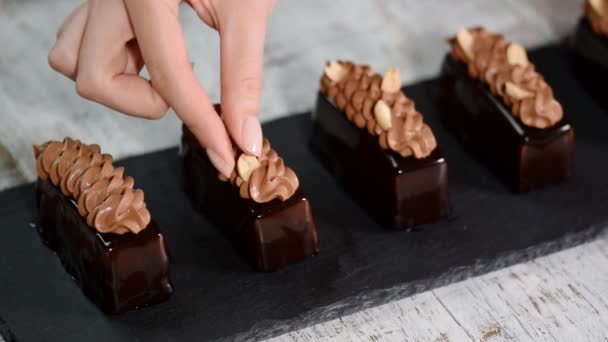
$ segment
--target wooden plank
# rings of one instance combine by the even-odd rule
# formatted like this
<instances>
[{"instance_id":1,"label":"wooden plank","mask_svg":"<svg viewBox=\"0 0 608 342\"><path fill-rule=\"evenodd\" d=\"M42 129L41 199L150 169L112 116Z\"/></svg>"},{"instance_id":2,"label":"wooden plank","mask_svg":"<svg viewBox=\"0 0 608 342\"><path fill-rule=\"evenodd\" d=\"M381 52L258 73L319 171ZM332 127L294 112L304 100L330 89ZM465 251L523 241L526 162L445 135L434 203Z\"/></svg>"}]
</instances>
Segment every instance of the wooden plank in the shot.
<instances>
[{"instance_id":1,"label":"wooden plank","mask_svg":"<svg viewBox=\"0 0 608 342\"><path fill-rule=\"evenodd\" d=\"M270 339L268 342L312 341L475 341L605 341L608 334L608 304L605 298L608 291L608 233L594 241L522 264L517 265L384 305L322 324Z\"/></svg>"},{"instance_id":2,"label":"wooden plank","mask_svg":"<svg viewBox=\"0 0 608 342\"><path fill-rule=\"evenodd\" d=\"M466 341L471 339L467 331L452 318L449 312L440 305L433 292L426 292L406 299L394 302L348 316L326 323L268 340L274 342L339 340L362 341Z\"/></svg>"}]
</instances>

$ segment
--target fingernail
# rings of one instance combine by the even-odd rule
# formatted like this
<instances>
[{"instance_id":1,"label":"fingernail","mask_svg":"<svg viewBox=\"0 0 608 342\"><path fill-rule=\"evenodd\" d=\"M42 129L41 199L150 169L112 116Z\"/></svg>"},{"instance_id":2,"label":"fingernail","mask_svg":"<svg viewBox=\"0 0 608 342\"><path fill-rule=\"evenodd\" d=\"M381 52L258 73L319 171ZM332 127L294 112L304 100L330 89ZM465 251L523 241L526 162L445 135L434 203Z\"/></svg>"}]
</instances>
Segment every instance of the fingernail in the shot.
<instances>
[{"instance_id":1,"label":"fingernail","mask_svg":"<svg viewBox=\"0 0 608 342\"><path fill-rule=\"evenodd\" d=\"M234 167L234 162L230 163L223 158L215 151L211 149L206 149L206 152L209 159L218 171L229 179Z\"/></svg>"},{"instance_id":2,"label":"fingernail","mask_svg":"<svg viewBox=\"0 0 608 342\"><path fill-rule=\"evenodd\" d=\"M257 117L251 116L247 116L243 122L241 133L241 139L242 147L244 151L250 154L257 156L261 155L262 143L263 139L262 135L262 131L260 123Z\"/></svg>"}]
</instances>

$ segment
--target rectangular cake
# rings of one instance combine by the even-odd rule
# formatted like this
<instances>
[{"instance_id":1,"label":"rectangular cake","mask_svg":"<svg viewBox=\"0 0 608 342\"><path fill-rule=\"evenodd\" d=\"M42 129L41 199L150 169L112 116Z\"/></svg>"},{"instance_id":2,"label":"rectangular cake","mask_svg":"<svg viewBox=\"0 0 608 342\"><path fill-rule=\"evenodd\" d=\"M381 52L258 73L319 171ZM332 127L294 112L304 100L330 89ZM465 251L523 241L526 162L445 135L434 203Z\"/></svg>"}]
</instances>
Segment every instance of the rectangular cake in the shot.
<instances>
[{"instance_id":1,"label":"rectangular cake","mask_svg":"<svg viewBox=\"0 0 608 342\"><path fill-rule=\"evenodd\" d=\"M529 60L523 47L509 42L501 35L490 33L480 27L461 31L451 42L453 51L445 58L441 73L441 86L438 100L442 108L442 118L448 127L461 141L466 149L482 162L512 189L517 192L525 192L560 183L572 177L574 166L574 131L563 113L562 107L555 99L551 88Z\"/></svg>"},{"instance_id":2,"label":"rectangular cake","mask_svg":"<svg viewBox=\"0 0 608 342\"><path fill-rule=\"evenodd\" d=\"M260 272L269 272L276 271L288 265L300 262L318 253L319 249L316 229L309 201L301 189L295 173L285 165L283 161L270 146L268 140L264 140L262 155L258 158L241 154L239 160L248 160L252 163L257 163L247 176L240 173L242 164L237 161L237 167L230 180L221 176L208 159L207 155L191 132L184 125L181 151L183 163L184 187L195 208L211 220L234 243L237 250L250 265Z\"/></svg>"},{"instance_id":3,"label":"rectangular cake","mask_svg":"<svg viewBox=\"0 0 608 342\"><path fill-rule=\"evenodd\" d=\"M367 66L335 61L329 63L321 80L321 87L313 114L314 127L311 145L325 166L365 211L378 222L389 230L411 230L422 225L433 223L448 216L451 209L449 197L448 170L447 161L437 144L429 126L424 123L422 115L416 110L413 102L404 95L400 88L400 78L397 70L392 69L383 77L375 73Z\"/></svg>"},{"instance_id":4,"label":"rectangular cake","mask_svg":"<svg viewBox=\"0 0 608 342\"><path fill-rule=\"evenodd\" d=\"M37 227L43 242L56 253L66 270L91 300L107 313L118 313L165 301L174 291L169 278L169 257L164 238L157 224L151 219L144 202L142 190L133 190L133 178L122 176L123 168L113 168L110 155L101 155L98 145L85 145L77 141L67 138L62 142L51 142L35 147L39 177L36 188L36 194L40 223Z\"/></svg>"}]
</instances>

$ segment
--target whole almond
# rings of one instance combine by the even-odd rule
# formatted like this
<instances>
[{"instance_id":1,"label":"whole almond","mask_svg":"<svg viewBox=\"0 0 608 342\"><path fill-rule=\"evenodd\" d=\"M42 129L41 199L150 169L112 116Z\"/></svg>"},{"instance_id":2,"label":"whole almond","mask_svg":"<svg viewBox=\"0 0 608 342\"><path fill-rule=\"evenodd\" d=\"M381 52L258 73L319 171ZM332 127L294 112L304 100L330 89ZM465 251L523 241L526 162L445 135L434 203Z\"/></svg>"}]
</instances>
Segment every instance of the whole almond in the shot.
<instances>
[{"instance_id":1,"label":"whole almond","mask_svg":"<svg viewBox=\"0 0 608 342\"><path fill-rule=\"evenodd\" d=\"M464 52L467 57L467 58L472 59L474 58L473 47L474 43L474 39L472 34L466 29L462 29L458 31L456 38L457 42L460 46Z\"/></svg>"},{"instance_id":2,"label":"whole almond","mask_svg":"<svg viewBox=\"0 0 608 342\"><path fill-rule=\"evenodd\" d=\"M381 85L381 90L388 93L393 93L399 91L401 87L401 83L400 74L399 70L395 68L391 68L384 74Z\"/></svg>"},{"instance_id":3,"label":"whole almond","mask_svg":"<svg viewBox=\"0 0 608 342\"><path fill-rule=\"evenodd\" d=\"M257 157L244 154L241 154L237 161L237 170L238 174L243 181L248 181L253 171L261 165Z\"/></svg>"},{"instance_id":4,"label":"whole almond","mask_svg":"<svg viewBox=\"0 0 608 342\"><path fill-rule=\"evenodd\" d=\"M330 61L325 68L324 72L326 76L330 78L333 82L339 82L345 77L347 73L347 69L340 64L339 62L335 61Z\"/></svg>"},{"instance_id":5,"label":"whole almond","mask_svg":"<svg viewBox=\"0 0 608 342\"><path fill-rule=\"evenodd\" d=\"M507 82L505 85L505 90L508 95L516 99L521 100L526 98L531 97L535 94L531 92L522 88L511 82Z\"/></svg>"},{"instance_id":6,"label":"whole almond","mask_svg":"<svg viewBox=\"0 0 608 342\"><path fill-rule=\"evenodd\" d=\"M524 47L518 44L510 44L507 50L507 60L509 64L514 65L518 65L523 67L527 66L529 62L528 57L526 51Z\"/></svg>"},{"instance_id":7,"label":"whole almond","mask_svg":"<svg viewBox=\"0 0 608 342\"><path fill-rule=\"evenodd\" d=\"M383 130L389 130L392 126L392 119L391 110L387 104L383 100L379 100L374 107L374 115L377 123L379 127Z\"/></svg>"}]
</instances>

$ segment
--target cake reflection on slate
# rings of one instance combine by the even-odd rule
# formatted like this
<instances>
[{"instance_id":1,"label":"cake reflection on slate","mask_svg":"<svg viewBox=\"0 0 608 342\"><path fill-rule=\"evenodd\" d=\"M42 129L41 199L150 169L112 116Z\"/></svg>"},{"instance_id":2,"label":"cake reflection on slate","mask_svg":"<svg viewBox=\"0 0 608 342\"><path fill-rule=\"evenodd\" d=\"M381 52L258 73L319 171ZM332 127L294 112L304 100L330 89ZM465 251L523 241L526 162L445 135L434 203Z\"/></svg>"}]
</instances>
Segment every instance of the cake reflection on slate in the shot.
<instances>
[{"instance_id":1,"label":"cake reflection on slate","mask_svg":"<svg viewBox=\"0 0 608 342\"><path fill-rule=\"evenodd\" d=\"M313 114L314 126L311 144L313 149L326 167L366 212L387 229L410 230L425 224L433 223L450 215L447 162L436 142L431 129L424 123L422 115L415 110L414 103L404 95L400 88L400 78L397 70L392 69L383 77L373 72L368 66L356 65L349 62L334 62L328 64L321 82L321 88Z\"/></svg>"},{"instance_id":2,"label":"cake reflection on slate","mask_svg":"<svg viewBox=\"0 0 608 342\"><path fill-rule=\"evenodd\" d=\"M91 300L107 313L117 313L165 301L174 292L169 278L169 260L164 238L157 225L150 217L143 201L143 191L132 189L134 179L122 176L123 168L113 169L110 155L102 155L97 145L87 145L67 138L62 142L51 142L35 147L39 179L37 183L37 202L40 224L37 228L43 242L55 252L65 268Z\"/></svg>"},{"instance_id":3,"label":"cake reflection on slate","mask_svg":"<svg viewBox=\"0 0 608 342\"><path fill-rule=\"evenodd\" d=\"M258 271L268 272L276 271L288 265L302 261L308 257L316 255L319 251L316 228L309 201L299 187L297 178L265 140L260 159L242 154L230 179L222 179L191 132L184 126L181 151L183 162L184 186L196 209L204 214L221 229L224 234L235 243L237 249L244 259ZM245 165L242 160L248 160L256 165L249 169L248 175L242 175Z\"/></svg>"},{"instance_id":4,"label":"cake reflection on slate","mask_svg":"<svg viewBox=\"0 0 608 342\"><path fill-rule=\"evenodd\" d=\"M468 30L461 30L456 38L451 41L453 48L451 55L447 56L442 67L442 77L438 100L442 108L442 119L450 130L460 139L467 149L482 161L498 176L516 192L524 192L562 182L572 176L574 160L574 131L564 115L561 105L554 99L552 90L527 59L525 51L521 46L507 42L503 36L489 33L480 27Z\"/></svg>"},{"instance_id":5,"label":"cake reflection on slate","mask_svg":"<svg viewBox=\"0 0 608 342\"><path fill-rule=\"evenodd\" d=\"M603 82L608 76L608 1L604 0L594 1L587 0L584 6L584 17L580 20L574 33L569 39L569 44L572 53L574 69L576 73L576 77L580 80L584 87L594 98L598 103L608 110L608 100Z\"/></svg>"}]
</instances>

